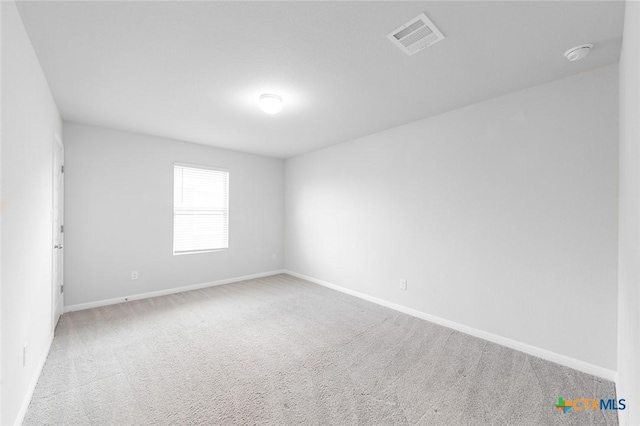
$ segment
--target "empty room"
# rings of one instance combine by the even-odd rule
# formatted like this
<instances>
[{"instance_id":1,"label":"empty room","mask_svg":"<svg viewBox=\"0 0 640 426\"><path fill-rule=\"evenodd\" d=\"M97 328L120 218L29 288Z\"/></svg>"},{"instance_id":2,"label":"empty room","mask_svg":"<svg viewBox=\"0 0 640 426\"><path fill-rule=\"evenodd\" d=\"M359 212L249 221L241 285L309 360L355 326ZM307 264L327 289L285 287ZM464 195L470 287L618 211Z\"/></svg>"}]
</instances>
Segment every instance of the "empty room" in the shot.
<instances>
[{"instance_id":1,"label":"empty room","mask_svg":"<svg viewBox=\"0 0 640 426\"><path fill-rule=\"evenodd\" d=\"M5 0L0 2L0 139L0 425L640 425L640 1L51 1Z\"/></svg>"}]
</instances>

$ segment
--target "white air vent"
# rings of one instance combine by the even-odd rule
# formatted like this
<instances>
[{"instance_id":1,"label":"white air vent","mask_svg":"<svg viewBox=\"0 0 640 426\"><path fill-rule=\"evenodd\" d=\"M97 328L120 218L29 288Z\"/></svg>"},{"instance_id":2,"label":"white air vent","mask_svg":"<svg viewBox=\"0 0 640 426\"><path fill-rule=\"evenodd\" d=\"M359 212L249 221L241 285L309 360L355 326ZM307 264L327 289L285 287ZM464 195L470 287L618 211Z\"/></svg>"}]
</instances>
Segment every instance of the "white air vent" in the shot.
<instances>
[{"instance_id":1,"label":"white air vent","mask_svg":"<svg viewBox=\"0 0 640 426\"><path fill-rule=\"evenodd\" d=\"M423 13L390 33L386 36L407 55L412 55L421 50L435 43L444 39L445 37L442 33L424 13Z\"/></svg>"}]
</instances>

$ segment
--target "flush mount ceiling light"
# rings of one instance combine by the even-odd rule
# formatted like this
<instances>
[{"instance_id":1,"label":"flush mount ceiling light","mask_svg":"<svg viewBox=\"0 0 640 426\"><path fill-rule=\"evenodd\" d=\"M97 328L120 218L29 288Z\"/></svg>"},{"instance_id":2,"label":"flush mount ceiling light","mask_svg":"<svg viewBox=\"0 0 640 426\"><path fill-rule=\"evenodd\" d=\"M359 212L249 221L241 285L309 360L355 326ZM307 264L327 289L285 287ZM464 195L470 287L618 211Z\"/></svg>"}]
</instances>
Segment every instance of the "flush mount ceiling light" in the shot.
<instances>
[{"instance_id":1,"label":"flush mount ceiling light","mask_svg":"<svg viewBox=\"0 0 640 426\"><path fill-rule=\"evenodd\" d=\"M281 97L277 95L273 94L262 94L259 99L259 105L263 112L270 114L277 114L282 110L283 106L283 101Z\"/></svg>"},{"instance_id":2,"label":"flush mount ceiling light","mask_svg":"<svg viewBox=\"0 0 640 426\"><path fill-rule=\"evenodd\" d=\"M570 61L576 61L582 59L588 55L593 47L593 44L582 44L584 45L579 45L572 48L566 51L563 55Z\"/></svg>"}]
</instances>

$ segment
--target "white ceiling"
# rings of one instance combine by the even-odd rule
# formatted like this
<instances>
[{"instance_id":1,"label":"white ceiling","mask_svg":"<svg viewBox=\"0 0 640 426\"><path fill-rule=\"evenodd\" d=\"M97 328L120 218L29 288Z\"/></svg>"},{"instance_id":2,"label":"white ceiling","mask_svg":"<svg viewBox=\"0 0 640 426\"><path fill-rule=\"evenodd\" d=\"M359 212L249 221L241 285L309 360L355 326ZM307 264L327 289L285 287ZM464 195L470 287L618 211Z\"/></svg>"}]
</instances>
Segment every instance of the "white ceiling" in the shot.
<instances>
[{"instance_id":1,"label":"white ceiling","mask_svg":"<svg viewBox=\"0 0 640 426\"><path fill-rule=\"evenodd\" d=\"M391 127L617 61L620 51L624 6L621 1L573 2L560 1L384 2L42 2L20 1L18 7L64 119L284 158L369 134ZM445 40L412 56L405 55L386 38L387 33L424 11L446 36ZM257 98L266 91L279 94L285 99L284 111L272 117L257 109ZM582 42L596 45L590 57L572 64L562 57L565 50Z\"/></svg>"}]
</instances>

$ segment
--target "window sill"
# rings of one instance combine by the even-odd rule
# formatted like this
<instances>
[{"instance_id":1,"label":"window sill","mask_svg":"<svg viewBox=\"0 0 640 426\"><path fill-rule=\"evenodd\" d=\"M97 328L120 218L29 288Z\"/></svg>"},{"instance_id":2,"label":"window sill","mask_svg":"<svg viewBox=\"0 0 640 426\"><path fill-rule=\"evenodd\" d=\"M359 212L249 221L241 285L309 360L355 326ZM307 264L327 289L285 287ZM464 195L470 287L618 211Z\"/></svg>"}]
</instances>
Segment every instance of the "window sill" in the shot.
<instances>
[{"instance_id":1,"label":"window sill","mask_svg":"<svg viewBox=\"0 0 640 426\"><path fill-rule=\"evenodd\" d=\"M215 252L219 252L228 250L228 248L222 248L220 249L200 250L192 251L178 252L174 252L173 255L176 256L193 254L208 253Z\"/></svg>"}]
</instances>

